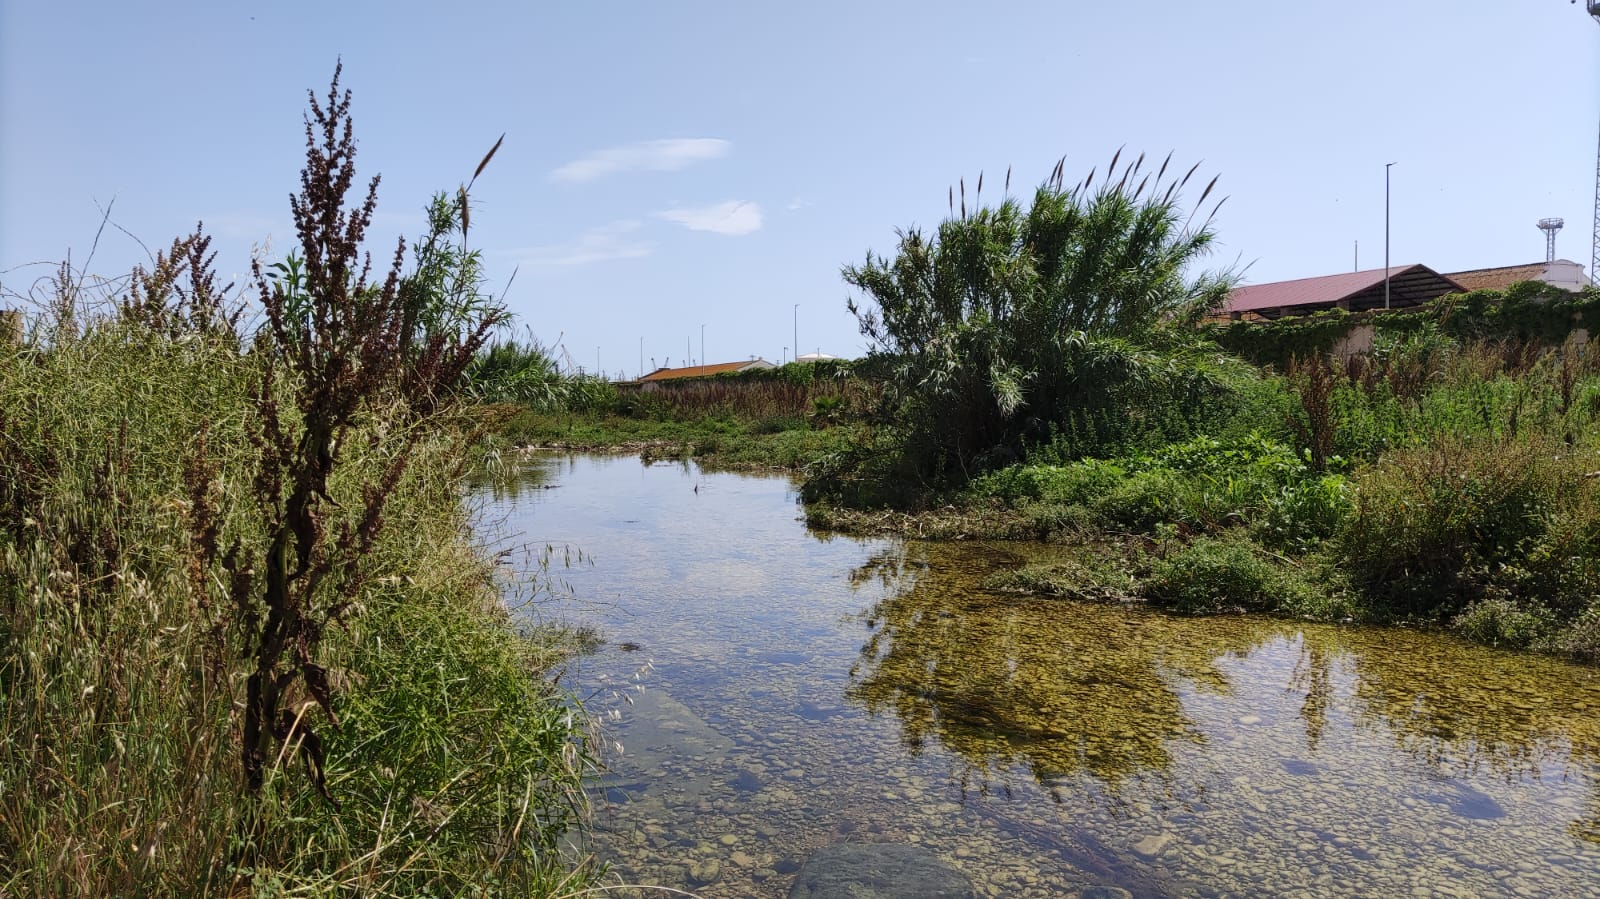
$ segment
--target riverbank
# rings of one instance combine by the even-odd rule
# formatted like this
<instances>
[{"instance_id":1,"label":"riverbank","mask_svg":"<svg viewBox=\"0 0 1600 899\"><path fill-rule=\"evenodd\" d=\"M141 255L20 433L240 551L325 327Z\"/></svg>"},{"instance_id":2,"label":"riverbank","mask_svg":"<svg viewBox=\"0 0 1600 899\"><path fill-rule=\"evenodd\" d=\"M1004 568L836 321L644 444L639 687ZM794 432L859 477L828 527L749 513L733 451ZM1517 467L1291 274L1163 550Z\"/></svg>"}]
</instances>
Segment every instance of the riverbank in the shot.
<instances>
[{"instance_id":1,"label":"riverbank","mask_svg":"<svg viewBox=\"0 0 1600 899\"><path fill-rule=\"evenodd\" d=\"M816 423L804 417L749 418L727 413L705 415L686 419L663 417L637 417L606 412L586 414L538 411L510 405L484 406L479 413L490 435L487 447L490 451L517 449L637 454L646 459L694 459L705 466L729 470L802 470L816 461L851 445L857 439L854 425Z\"/></svg>"},{"instance_id":2,"label":"riverbank","mask_svg":"<svg viewBox=\"0 0 1600 899\"><path fill-rule=\"evenodd\" d=\"M362 556L361 589L338 627L328 629L318 661L329 683L292 694L295 713L310 722L318 689L333 691L332 718L270 762L261 794L247 794L240 769L240 705L251 662L243 619L261 612L248 598L250 571L229 578L221 559L257 553L264 526L253 480L259 449L247 435L264 360L221 335L161 336L134 322L106 320L77 332L69 323L54 329L52 342L0 350L0 783L0 894L189 895L237 892L455 893L494 884L521 895L541 895L589 876L566 870L555 854L556 836L582 819L581 777L592 764L585 730L550 679L574 648L562 629L513 623L502 603L494 563L469 530L461 477L464 446L446 417L410 432L411 462L391 487L382 529ZM347 438L357 450L332 486L331 501L357 511L396 439L362 426Z\"/></svg>"},{"instance_id":3,"label":"riverbank","mask_svg":"<svg viewBox=\"0 0 1600 899\"><path fill-rule=\"evenodd\" d=\"M1381 893L1582 893L1600 867L1597 821L1600 685L1593 669L1490 649L1420 629L1335 626L1259 615L1173 615L1140 603L1015 595L991 585L1008 571L1080 558L1068 543L847 539L797 522L791 477L707 472L694 463L643 465L632 457L532 454L521 466L528 489L485 488L484 515L511 531L554 536L594 550L591 563L565 570L573 595L560 611L605 633L610 642L574 666L573 679L618 745L595 789L606 797L586 847L610 864L615 883L649 883L706 896L784 899L842 846L917 847L991 898L1103 895L1349 895L1353 883ZM871 875L835 864L840 879Z\"/></svg>"},{"instance_id":4,"label":"riverbank","mask_svg":"<svg viewBox=\"0 0 1600 899\"><path fill-rule=\"evenodd\" d=\"M1563 655L1593 663L1600 658L1600 448L1595 423L1600 407L1600 377L1592 347L1574 343L1552 349L1439 339L1436 335L1341 365L1325 360L1299 364L1288 376L1263 369L1233 383L1182 439L1150 440L1118 452L1076 456L1048 443L1028 448L1027 458L935 491L902 473L906 437L894 435L817 464L802 491L812 525L868 535L889 533L943 539L1039 539L1088 547L1109 562L1021 572L1006 585L1017 591L1069 596L1123 595L1190 613L1242 610L1309 618L1438 627L1487 644Z\"/></svg>"}]
</instances>

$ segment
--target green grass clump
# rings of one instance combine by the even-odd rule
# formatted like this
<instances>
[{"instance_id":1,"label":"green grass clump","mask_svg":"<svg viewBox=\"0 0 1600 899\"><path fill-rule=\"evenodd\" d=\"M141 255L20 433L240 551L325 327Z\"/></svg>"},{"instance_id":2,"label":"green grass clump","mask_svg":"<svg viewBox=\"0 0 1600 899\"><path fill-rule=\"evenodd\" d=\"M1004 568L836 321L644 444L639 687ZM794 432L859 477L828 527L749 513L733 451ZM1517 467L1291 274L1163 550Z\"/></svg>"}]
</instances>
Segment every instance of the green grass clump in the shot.
<instances>
[{"instance_id":1,"label":"green grass clump","mask_svg":"<svg viewBox=\"0 0 1600 899\"><path fill-rule=\"evenodd\" d=\"M450 426L418 434L412 462L394 489L349 626L326 635L324 663L336 680L338 728L321 728L330 801L321 798L294 750L272 761L262 794L252 799L242 787L238 704L248 663L218 569L202 563L205 537L249 547L263 532L250 480L252 445L243 432L262 359L227 340L193 335L172 341L125 322L109 321L0 354L0 785L0 895L190 895L244 891L379 895L548 894L570 875L556 857L554 837L579 819L581 774L592 762L581 719L543 676L565 653L551 635L518 633L499 602L492 565L474 548L460 499L462 446ZM344 505L384 458L382 433L360 428L348 437L354 452L331 492ZM216 471L200 492L191 473L202 442ZM300 693L290 707L308 715L310 697ZM215 529L196 527L203 508Z\"/></svg>"},{"instance_id":2,"label":"green grass clump","mask_svg":"<svg viewBox=\"0 0 1600 899\"><path fill-rule=\"evenodd\" d=\"M1203 537L1151 562L1148 575L1142 578L1140 592L1153 601L1179 611L1193 613L1237 610L1250 611L1278 611L1299 606L1304 585L1280 563L1268 557L1248 539Z\"/></svg>"},{"instance_id":3,"label":"green grass clump","mask_svg":"<svg viewBox=\"0 0 1600 899\"><path fill-rule=\"evenodd\" d=\"M507 313L483 288L480 254L466 245L470 183L433 200L427 233L375 281L360 249L376 206L376 180L352 207L354 136L337 68L325 102L311 98L301 190L290 203L301 244L283 260L252 268L262 325L243 330L243 303L215 282L208 238L198 229L125 279L92 281L66 264L45 289L28 337L0 345L0 895L550 895L584 888L595 871L560 858L556 839L583 815L582 775L594 765L581 717L548 676L565 651L551 631L519 632L501 604L493 562L475 546L464 504L471 360Z\"/></svg>"}]
</instances>

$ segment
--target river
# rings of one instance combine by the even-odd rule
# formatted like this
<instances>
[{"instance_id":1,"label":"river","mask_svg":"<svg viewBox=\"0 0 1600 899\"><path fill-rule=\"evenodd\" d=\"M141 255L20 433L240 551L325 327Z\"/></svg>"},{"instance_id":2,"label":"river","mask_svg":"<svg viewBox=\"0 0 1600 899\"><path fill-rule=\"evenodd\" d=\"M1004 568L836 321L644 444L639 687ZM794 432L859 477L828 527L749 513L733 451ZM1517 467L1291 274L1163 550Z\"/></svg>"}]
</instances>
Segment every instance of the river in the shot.
<instances>
[{"instance_id":1,"label":"river","mask_svg":"<svg viewBox=\"0 0 1600 899\"><path fill-rule=\"evenodd\" d=\"M601 721L609 752L586 848L610 862L619 882L663 885L709 897L832 895L814 873L828 865L850 877L908 882L925 874L981 896L1600 896L1600 672L1555 660L1505 653L1407 629L1350 628L1249 617L1182 618L1131 608L999 595L980 586L987 574L1049 552L1046 546L857 539L808 531L787 478L702 472L692 464L643 464L634 457L538 456L524 462L522 476L477 494L482 533L504 545L525 544L524 581L548 545L553 594L525 605L526 589L508 591L520 614L595 626L607 642L562 677ZM863 848L859 857L812 854L829 847Z\"/></svg>"}]
</instances>

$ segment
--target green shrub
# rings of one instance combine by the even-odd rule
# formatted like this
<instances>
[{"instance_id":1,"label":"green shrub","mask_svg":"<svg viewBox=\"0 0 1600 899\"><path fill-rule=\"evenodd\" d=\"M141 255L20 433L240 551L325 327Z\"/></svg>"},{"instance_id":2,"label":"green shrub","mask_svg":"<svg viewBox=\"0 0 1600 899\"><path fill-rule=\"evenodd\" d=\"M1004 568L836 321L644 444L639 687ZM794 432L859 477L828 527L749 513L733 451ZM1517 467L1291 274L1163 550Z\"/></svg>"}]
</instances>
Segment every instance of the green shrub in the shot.
<instances>
[{"instance_id":1,"label":"green shrub","mask_svg":"<svg viewBox=\"0 0 1600 899\"><path fill-rule=\"evenodd\" d=\"M1395 451L1356 475L1356 505L1337 538L1337 552L1354 585L1378 607L1400 615L1452 615L1482 596L1486 583L1497 571L1526 557L1546 531L1560 491L1566 489L1553 460L1559 457L1554 447L1540 441L1461 440L1445 438L1424 447Z\"/></svg>"},{"instance_id":2,"label":"green shrub","mask_svg":"<svg viewBox=\"0 0 1600 899\"><path fill-rule=\"evenodd\" d=\"M1165 556L1153 561L1140 589L1150 600L1183 612L1196 613L1235 610L1270 611L1301 608L1307 604L1308 588L1248 540L1240 537L1216 538L1202 537Z\"/></svg>"},{"instance_id":3,"label":"green shrub","mask_svg":"<svg viewBox=\"0 0 1600 899\"><path fill-rule=\"evenodd\" d=\"M1485 644L1515 648L1526 648L1544 639L1555 629L1556 619L1550 610L1534 602L1522 605L1508 596L1495 596L1478 600L1470 605L1451 622L1453 628L1468 638Z\"/></svg>"},{"instance_id":4,"label":"green shrub","mask_svg":"<svg viewBox=\"0 0 1600 899\"><path fill-rule=\"evenodd\" d=\"M1105 494L1127 477L1127 471L1114 461L1088 459L1066 465L1016 465L991 473L973 482L966 492L973 496L999 499L1009 502L1025 500L1064 504L1083 504Z\"/></svg>"},{"instance_id":5,"label":"green shrub","mask_svg":"<svg viewBox=\"0 0 1600 899\"><path fill-rule=\"evenodd\" d=\"M1184 612L1208 612L1231 608L1268 609L1275 603L1274 588L1277 572L1245 541L1201 538L1164 557L1155 560L1141 587L1142 593L1151 600Z\"/></svg>"}]
</instances>

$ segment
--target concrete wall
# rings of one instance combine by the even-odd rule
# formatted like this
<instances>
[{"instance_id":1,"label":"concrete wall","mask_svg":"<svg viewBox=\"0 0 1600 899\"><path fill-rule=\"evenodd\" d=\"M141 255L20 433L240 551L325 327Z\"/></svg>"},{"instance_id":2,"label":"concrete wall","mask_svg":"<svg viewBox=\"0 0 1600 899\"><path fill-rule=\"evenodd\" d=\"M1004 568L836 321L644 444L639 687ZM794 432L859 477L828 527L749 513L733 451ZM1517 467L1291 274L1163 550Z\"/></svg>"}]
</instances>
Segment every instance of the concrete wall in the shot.
<instances>
[{"instance_id":1,"label":"concrete wall","mask_svg":"<svg viewBox=\"0 0 1600 899\"><path fill-rule=\"evenodd\" d=\"M1370 324L1357 324L1348 331L1331 349L1331 353L1342 361L1357 355L1363 355L1371 351L1375 334L1375 327Z\"/></svg>"},{"instance_id":2,"label":"concrete wall","mask_svg":"<svg viewBox=\"0 0 1600 899\"><path fill-rule=\"evenodd\" d=\"M1582 265L1568 260L1557 260L1546 265L1544 274L1540 280L1569 291L1576 291L1591 285L1590 278L1584 274Z\"/></svg>"},{"instance_id":3,"label":"concrete wall","mask_svg":"<svg viewBox=\"0 0 1600 899\"><path fill-rule=\"evenodd\" d=\"M24 319L21 310L10 310L0 309L0 346L19 344L24 340Z\"/></svg>"}]
</instances>

